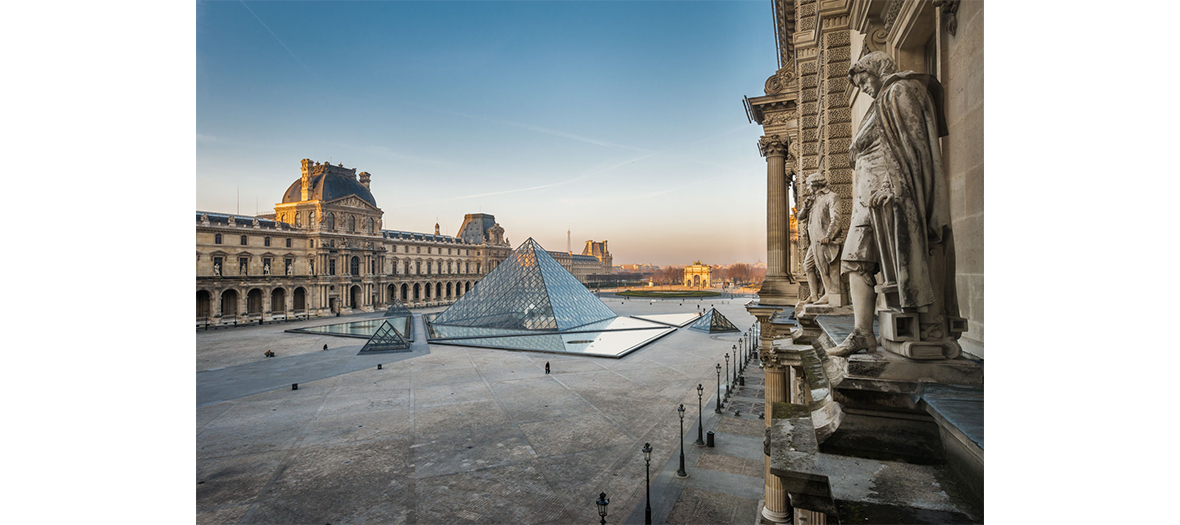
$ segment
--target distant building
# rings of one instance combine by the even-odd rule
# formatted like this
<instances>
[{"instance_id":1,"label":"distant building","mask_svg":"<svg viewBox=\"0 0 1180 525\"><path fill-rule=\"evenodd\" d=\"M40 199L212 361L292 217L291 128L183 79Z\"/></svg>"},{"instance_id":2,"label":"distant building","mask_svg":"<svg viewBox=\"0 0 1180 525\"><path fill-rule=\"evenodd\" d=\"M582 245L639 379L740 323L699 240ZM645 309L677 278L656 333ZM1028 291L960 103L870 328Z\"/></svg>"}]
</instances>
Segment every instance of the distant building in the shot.
<instances>
[{"instance_id":1,"label":"distant building","mask_svg":"<svg viewBox=\"0 0 1180 525\"><path fill-rule=\"evenodd\" d=\"M707 287L711 286L711 267L698 260L691 265L684 268L684 286L699 287Z\"/></svg>"},{"instance_id":2,"label":"distant building","mask_svg":"<svg viewBox=\"0 0 1180 525\"><path fill-rule=\"evenodd\" d=\"M493 215L468 214L458 237L383 229L382 212L369 189L370 174L303 158L301 177L293 182L275 207L275 213L255 217L211 212L196 212L196 316L199 323L220 324L381 310L397 299L410 306L451 303L469 290L512 251Z\"/></svg>"}]
</instances>

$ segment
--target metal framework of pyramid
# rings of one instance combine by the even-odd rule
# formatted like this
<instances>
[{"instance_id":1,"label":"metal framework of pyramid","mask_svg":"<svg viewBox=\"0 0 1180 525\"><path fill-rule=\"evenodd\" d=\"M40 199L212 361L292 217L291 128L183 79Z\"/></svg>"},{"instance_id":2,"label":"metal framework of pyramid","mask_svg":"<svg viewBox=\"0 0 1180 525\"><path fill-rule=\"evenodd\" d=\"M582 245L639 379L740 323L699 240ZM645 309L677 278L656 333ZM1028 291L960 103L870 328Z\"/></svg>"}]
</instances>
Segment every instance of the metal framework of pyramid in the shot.
<instances>
[{"instance_id":1,"label":"metal framework of pyramid","mask_svg":"<svg viewBox=\"0 0 1180 525\"><path fill-rule=\"evenodd\" d=\"M607 307L535 241L530 238L459 300L433 320L433 324L526 331L564 331L617 316Z\"/></svg>"},{"instance_id":2,"label":"metal framework of pyramid","mask_svg":"<svg viewBox=\"0 0 1180 525\"><path fill-rule=\"evenodd\" d=\"M449 308L427 321L428 342L521 350L619 357L673 330L664 325L647 321L620 318L563 267L534 240L529 238ZM625 337L618 336L619 331L635 331ZM569 334L578 334L578 337L564 337ZM607 331L615 335L606 338Z\"/></svg>"},{"instance_id":3,"label":"metal framework of pyramid","mask_svg":"<svg viewBox=\"0 0 1180 525\"><path fill-rule=\"evenodd\" d=\"M410 344L394 327L388 320L385 320L373 335L366 343L358 355L400 352L411 352Z\"/></svg>"},{"instance_id":4,"label":"metal framework of pyramid","mask_svg":"<svg viewBox=\"0 0 1180 525\"><path fill-rule=\"evenodd\" d=\"M727 332L736 332L740 331L737 327L722 314L713 308L711 308L703 314L701 318L692 324L689 328L710 333Z\"/></svg>"},{"instance_id":5,"label":"metal framework of pyramid","mask_svg":"<svg viewBox=\"0 0 1180 525\"><path fill-rule=\"evenodd\" d=\"M393 303L389 307L382 317L397 317L412 316L412 312L402 303L396 299L393 299Z\"/></svg>"}]
</instances>

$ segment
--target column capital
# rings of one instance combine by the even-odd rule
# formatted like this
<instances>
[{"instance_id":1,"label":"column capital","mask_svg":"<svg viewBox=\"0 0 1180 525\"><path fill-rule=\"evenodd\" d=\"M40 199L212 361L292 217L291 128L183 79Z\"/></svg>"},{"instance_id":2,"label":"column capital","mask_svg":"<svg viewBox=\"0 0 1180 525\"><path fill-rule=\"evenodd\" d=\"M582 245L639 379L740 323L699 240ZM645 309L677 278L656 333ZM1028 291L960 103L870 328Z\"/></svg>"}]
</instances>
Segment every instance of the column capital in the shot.
<instances>
[{"instance_id":1,"label":"column capital","mask_svg":"<svg viewBox=\"0 0 1180 525\"><path fill-rule=\"evenodd\" d=\"M775 134L760 137L758 144L760 153L763 157L774 156L784 157L788 155L788 151L790 140L788 135L784 135Z\"/></svg>"}]
</instances>

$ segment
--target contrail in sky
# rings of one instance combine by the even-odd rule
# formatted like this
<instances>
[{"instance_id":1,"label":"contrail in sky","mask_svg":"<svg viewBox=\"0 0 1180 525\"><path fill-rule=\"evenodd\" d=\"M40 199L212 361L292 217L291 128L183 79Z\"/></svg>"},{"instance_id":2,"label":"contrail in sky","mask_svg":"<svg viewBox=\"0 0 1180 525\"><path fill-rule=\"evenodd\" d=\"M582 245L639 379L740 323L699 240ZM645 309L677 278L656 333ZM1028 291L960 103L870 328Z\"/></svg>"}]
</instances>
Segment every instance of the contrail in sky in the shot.
<instances>
[{"instance_id":1,"label":"contrail in sky","mask_svg":"<svg viewBox=\"0 0 1180 525\"><path fill-rule=\"evenodd\" d=\"M319 77L291 51L281 39L272 31L269 28L245 3L243 0L239 0L240 2L254 17L272 36L283 48L287 50L289 54L307 70L307 71L318 79Z\"/></svg>"}]
</instances>

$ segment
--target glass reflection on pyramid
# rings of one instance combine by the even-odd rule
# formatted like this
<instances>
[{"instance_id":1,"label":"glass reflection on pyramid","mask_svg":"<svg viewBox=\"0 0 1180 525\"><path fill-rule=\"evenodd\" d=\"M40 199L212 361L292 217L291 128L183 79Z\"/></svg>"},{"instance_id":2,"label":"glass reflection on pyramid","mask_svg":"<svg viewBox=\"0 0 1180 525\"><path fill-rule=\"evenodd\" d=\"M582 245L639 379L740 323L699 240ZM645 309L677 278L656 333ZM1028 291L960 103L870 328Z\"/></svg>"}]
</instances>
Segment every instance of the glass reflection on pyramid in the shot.
<instances>
[{"instance_id":1,"label":"glass reflection on pyramid","mask_svg":"<svg viewBox=\"0 0 1180 525\"><path fill-rule=\"evenodd\" d=\"M702 315L699 320L693 323L689 328L695 330L711 333L728 332L736 332L740 331L736 326L719 312L711 308Z\"/></svg>"},{"instance_id":2,"label":"glass reflection on pyramid","mask_svg":"<svg viewBox=\"0 0 1180 525\"><path fill-rule=\"evenodd\" d=\"M535 241L530 237L474 287L446 310L427 320L427 336L430 343L613 357L621 357L662 336L672 332L675 328L647 321L618 317Z\"/></svg>"}]
</instances>

